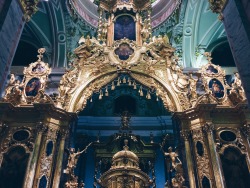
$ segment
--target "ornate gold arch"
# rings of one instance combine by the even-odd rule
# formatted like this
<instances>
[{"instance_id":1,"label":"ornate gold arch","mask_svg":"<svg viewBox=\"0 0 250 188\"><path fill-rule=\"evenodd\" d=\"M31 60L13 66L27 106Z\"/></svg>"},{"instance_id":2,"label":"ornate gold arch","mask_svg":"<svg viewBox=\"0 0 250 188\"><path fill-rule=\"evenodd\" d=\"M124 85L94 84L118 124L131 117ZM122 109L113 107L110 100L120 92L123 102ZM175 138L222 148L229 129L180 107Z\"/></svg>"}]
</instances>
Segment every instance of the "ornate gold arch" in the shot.
<instances>
[{"instance_id":1,"label":"ornate gold arch","mask_svg":"<svg viewBox=\"0 0 250 188\"><path fill-rule=\"evenodd\" d=\"M87 81L83 81L79 84L80 86L76 89L74 93L71 97L66 109L67 111L72 112L78 112L84 109L87 103L87 100L92 96L94 92L96 92L100 91L102 87L103 87L114 80L114 79L118 77L119 75L116 70L111 72L106 72L95 76ZM164 105L168 110L172 112L177 111L182 111L183 107L180 103L178 96L176 96L172 88L168 85L160 80L156 77L136 72L129 72L131 73L126 73L130 76L136 81L149 88L152 88L156 89L157 96L162 99Z\"/></svg>"},{"instance_id":2,"label":"ornate gold arch","mask_svg":"<svg viewBox=\"0 0 250 188\"><path fill-rule=\"evenodd\" d=\"M60 94L57 100L57 106L62 108L70 112L78 112L84 109L88 100L94 92L98 92L101 88L111 82L118 77L120 73L127 74L135 80L146 87L155 89L157 96L161 98L165 107L172 112L176 111L180 112L189 108L191 104L188 97L189 77L183 73L181 67L178 66L177 59L174 55L174 48L172 48L168 42L168 37L162 37L154 38L152 42L143 44L143 46L137 46L135 42L124 39L115 42L114 46L109 47L102 45L94 38L89 37L80 39L80 46L75 50L76 58L71 68L62 78L59 89ZM118 55L114 54L115 49L119 48L119 44L127 44L128 48L133 48L134 52L127 60L120 60Z\"/></svg>"}]
</instances>

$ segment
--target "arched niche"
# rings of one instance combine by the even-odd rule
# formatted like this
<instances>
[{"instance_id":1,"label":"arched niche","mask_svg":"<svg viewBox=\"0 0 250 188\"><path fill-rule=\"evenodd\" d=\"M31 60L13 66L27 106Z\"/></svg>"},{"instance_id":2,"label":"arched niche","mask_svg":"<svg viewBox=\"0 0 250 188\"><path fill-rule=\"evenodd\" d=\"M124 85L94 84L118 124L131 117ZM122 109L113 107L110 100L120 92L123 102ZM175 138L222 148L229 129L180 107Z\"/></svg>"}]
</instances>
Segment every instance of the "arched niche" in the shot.
<instances>
[{"instance_id":1,"label":"arched niche","mask_svg":"<svg viewBox=\"0 0 250 188\"><path fill-rule=\"evenodd\" d=\"M86 82L86 80L82 81L79 85L80 87L76 88L72 94L70 96L70 100L66 108L67 111L72 112L79 112L83 110L86 106L88 100L92 96L94 91L98 91L99 90L107 84L111 82L120 75L116 71L112 71L110 72L104 72L96 76L91 78ZM171 85L165 82L161 79L156 76L151 76L149 75L131 71L131 72L127 74L139 83L149 88L153 86L156 88L158 93L158 97L161 98L165 108L172 112L178 111L179 112L183 111L183 108L181 104L177 94L176 93L172 88Z\"/></svg>"},{"instance_id":2,"label":"arched niche","mask_svg":"<svg viewBox=\"0 0 250 188\"><path fill-rule=\"evenodd\" d=\"M47 183L48 181L46 176L44 175L40 178L39 183L39 184L38 188L47 188Z\"/></svg>"},{"instance_id":3,"label":"arched niche","mask_svg":"<svg viewBox=\"0 0 250 188\"><path fill-rule=\"evenodd\" d=\"M239 149L231 146L230 146L226 148L225 149L223 153L220 157L221 157L223 172L227 188L236 188L234 187L244 188L249 187L250 183L250 177L249 170L247 166L246 160L246 156L239 151Z\"/></svg>"},{"instance_id":4,"label":"arched niche","mask_svg":"<svg viewBox=\"0 0 250 188\"><path fill-rule=\"evenodd\" d=\"M210 188L211 186L210 185L210 181L205 175L202 179L202 188Z\"/></svg>"},{"instance_id":5,"label":"arched niche","mask_svg":"<svg viewBox=\"0 0 250 188\"><path fill-rule=\"evenodd\" d=\"M8 152L4 154L3 159L0 170L0 187L3 188L22 188L23 186L24 179L27 166L28 162L29 155L24 148L20 146L16 146L16 147L11 148Z\"/></svg>"}]
</instances>

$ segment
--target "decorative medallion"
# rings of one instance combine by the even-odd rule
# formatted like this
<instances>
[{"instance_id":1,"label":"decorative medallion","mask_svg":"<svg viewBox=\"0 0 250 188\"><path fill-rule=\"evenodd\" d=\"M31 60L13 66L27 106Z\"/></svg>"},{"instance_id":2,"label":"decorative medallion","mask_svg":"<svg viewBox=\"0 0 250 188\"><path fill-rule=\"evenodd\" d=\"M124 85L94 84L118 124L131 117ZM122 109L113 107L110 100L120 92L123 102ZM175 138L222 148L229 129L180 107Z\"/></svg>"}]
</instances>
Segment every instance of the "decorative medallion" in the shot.
<instances>
[{"instance_id":1,"label":"decorative medallion","mask_svg":"<svg viewBox=\"0 0 250 188\"><path fill-rule=\"evenodd\" d=\"M36 62L30 64L29 67L25 67L23 72L24 76L22 81L18 80L14 74L11 74L11 77L7 87L6 86L5 92L5 96L3 97L3 101L12 103L13 105L28 104L32 103L33 102L52 102L51 98L47 95L44 92L48 76L51 72L51 68L49 68L48 63L46 63L42 61L43 55L46 51L45 48L41 48L37 50L39 54L38 57L37 55L38 59Z\"/></svg>"},{"instance_id":2,"label":"decorative medallion","mask_svg":"<svg viewBox=\"0 0 250 188\"><path fill-rule=\"evenodd\" d=\"M122 43L122 45L121 43L117 49L115 49L115 54L118 55L119 59L122 60L127 60L134 52L134 51L128 44L124 43Z\"/></svg>"}]
</instances>

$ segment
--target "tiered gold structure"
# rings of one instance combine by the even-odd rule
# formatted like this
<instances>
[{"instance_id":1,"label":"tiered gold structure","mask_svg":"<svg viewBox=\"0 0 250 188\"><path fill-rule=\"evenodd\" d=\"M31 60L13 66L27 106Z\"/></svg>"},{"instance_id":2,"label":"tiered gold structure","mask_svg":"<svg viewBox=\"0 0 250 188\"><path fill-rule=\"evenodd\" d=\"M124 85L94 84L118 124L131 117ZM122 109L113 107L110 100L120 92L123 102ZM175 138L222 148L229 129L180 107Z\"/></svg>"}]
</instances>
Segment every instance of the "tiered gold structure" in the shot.
<instances>
[{"instance_id":1,"label":"tiered gold structure","mask_svg":"<svg viewBox=\"0 0 250 188\"><path fill-rule=\"evenodd\" d=\"M111 188L125 187L138 188L142 187L149 188L152 183L152 181L146 173L142 172L140 168L139 167L139 159L136 154L130 151L127 145L129 140L125 140L125 145L123 150L118 152L113 156L112 161L112 165L110 169L102 175L99 181L99 182L102 187Z\"/></svg>"},{"instance_id":2,"label":"tiered gold structure","mask_svg":"<svg viewBox=\"0 0 250 188\"><path fill-rule=\"evenodd\" d=\"M226 173L225 166L228 155L241 156L245 171L249 172L250 166L249 158L250 148L249 142L250 128L250 115L241 81L236 72L234 84L228 85L225 80L225 72L222 68L211 63L211 55L207 53L208 63L197 72L186 75L178 64L178 59L174 54L175 50L171 45L167 36L151 37L150 5L149 0L104 0L99 2L99 9L100 15L97 39L89 36L82 37L79 42L79 46L75 49L75 60L63 76L60 82L58 97L51 98L45 91L47 79L51 71L47 64L41 60L45 49L40 49L37 62L31 64L24 71L24 77L22 81L16 80L15 75L12 75L4 96L0 104L0 159L1 169L4 169L6 162L5 158L14 150L19 149L29 156L24 181L23 187L28 188L43 186L57 188L62 180L63 154L65 143L69 143L69 135L77 113L83 110L93 94L102 91L109 84L120 78L121 74L133 79L135 83L134 90L138 85L148 88L148 92L152 92L161 99L166 109L174 113L173 118L178 137L183 144L185 153L183 163L188 167L184 169L190 188L209 186L214 187L226 187L226 182L231 182ZM138 158L126 148L113 157L113 167L101 177L100 182L104 187L113 187L121 181L133 182L135 187L150 187L150 178L138 169ZM130 20L135 33L131 39L125 35L120 35L115 28L121 18ZM183 187L183 181L179 184L172 183L172 187ZM140 90L140 94L142 97L144 91ZM197 88L199 83L202 87Z\"/></svg>"}]
</instances>

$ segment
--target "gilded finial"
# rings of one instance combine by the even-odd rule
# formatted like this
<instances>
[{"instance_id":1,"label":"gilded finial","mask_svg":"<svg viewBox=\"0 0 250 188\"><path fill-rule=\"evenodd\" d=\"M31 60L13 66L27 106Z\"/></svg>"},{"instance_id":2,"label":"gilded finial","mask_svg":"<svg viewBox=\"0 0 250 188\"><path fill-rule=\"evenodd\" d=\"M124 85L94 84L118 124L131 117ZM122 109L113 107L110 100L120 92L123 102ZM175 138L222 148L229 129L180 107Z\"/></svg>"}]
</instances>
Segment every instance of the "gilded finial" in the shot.
<instances>
[{"instance_id":1,"label":"gilded finial","mask_svg":"<svg viewBox=\"0 0 250 188\"><path fill-rule=\"evenodd\" d=\"M45 48L42 48L38 49L38 51L39 55L37 55L38 59L38 61L42 61L41 60L43 56L42 53L43 55L46 51L46 49Z\"/></svg>"},{"instance_id":2,"label":"gilded finial","mask_svg":"<svg viewBox=\"0 0 250 188\"><path fill-rule=\"evenodd\" d=\"M208 63L210 63L211 65L212 61L211 63L212 57L211 56L211 52L204 52L204 56L206 56L208 61Z\"/></svg>"},{"instance_id":3,"label":"gilded finial","mask_svg":"<svg viewBox=\"0 0 250 188\"><path fill-rule=\"evenodd\" d=\"M126 138L124 141L124 145L123 149L126 150L128 150L129 149L128 144L128 140Z\"/></svg>"}]
</instances>

